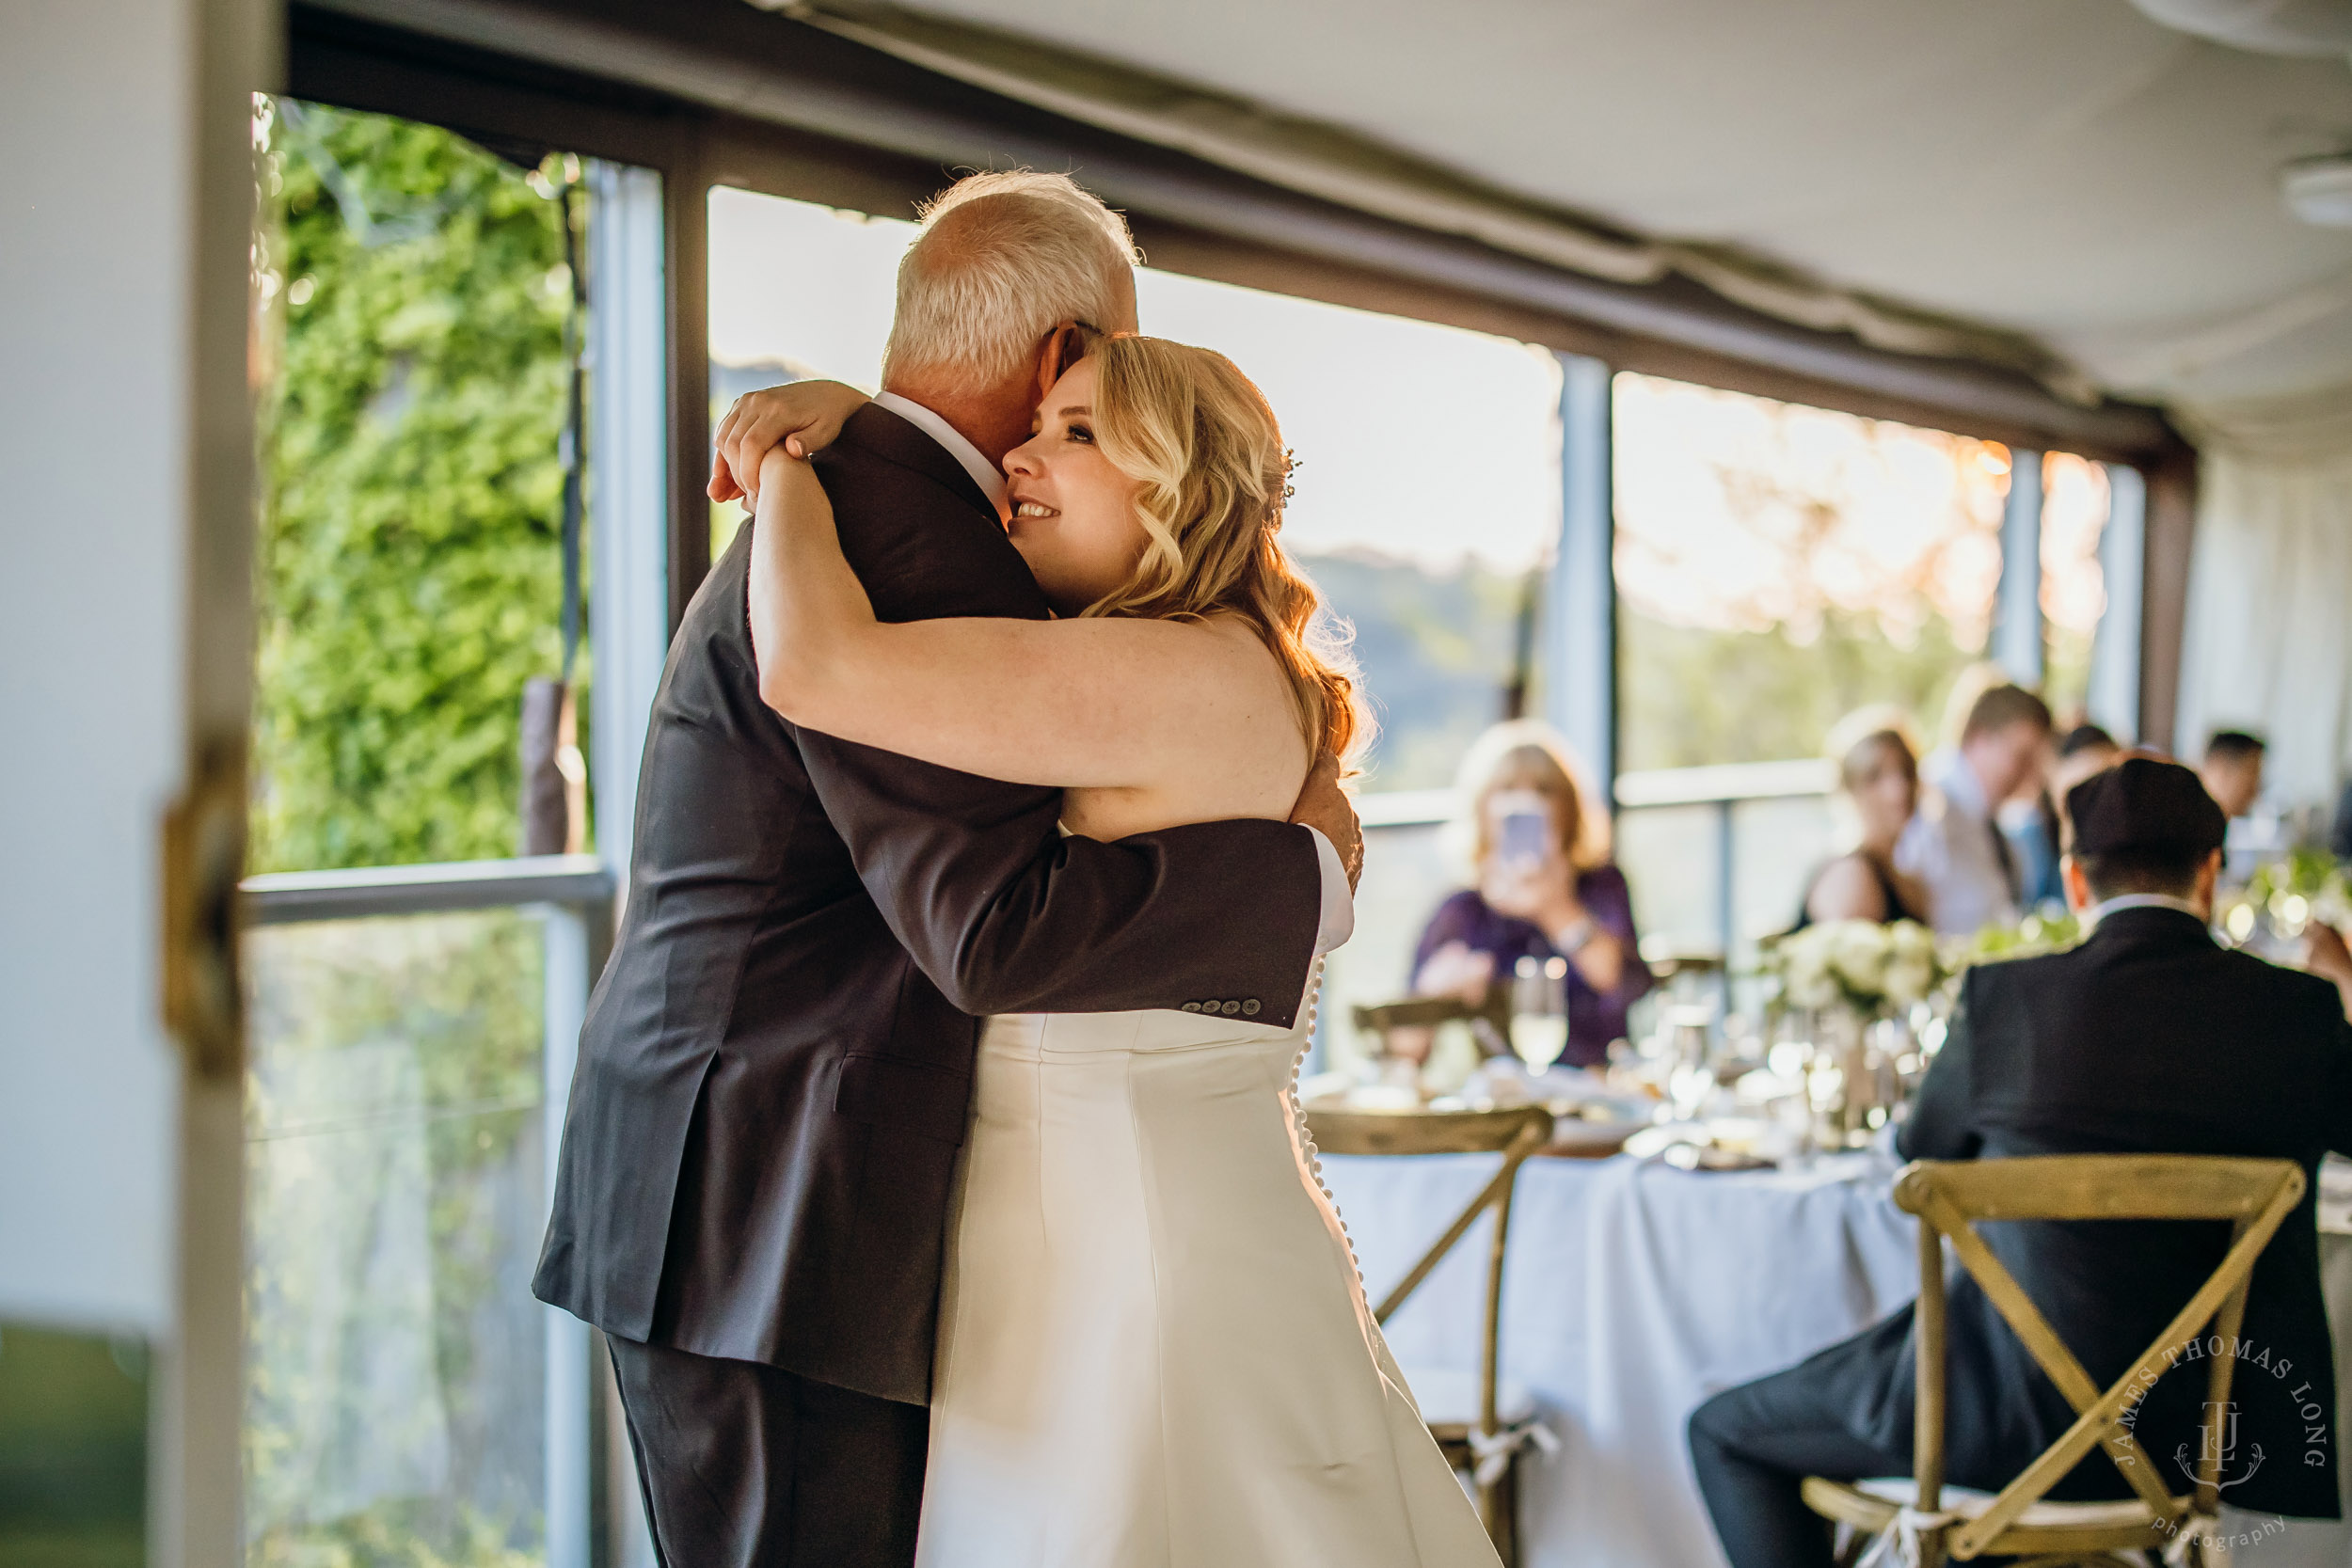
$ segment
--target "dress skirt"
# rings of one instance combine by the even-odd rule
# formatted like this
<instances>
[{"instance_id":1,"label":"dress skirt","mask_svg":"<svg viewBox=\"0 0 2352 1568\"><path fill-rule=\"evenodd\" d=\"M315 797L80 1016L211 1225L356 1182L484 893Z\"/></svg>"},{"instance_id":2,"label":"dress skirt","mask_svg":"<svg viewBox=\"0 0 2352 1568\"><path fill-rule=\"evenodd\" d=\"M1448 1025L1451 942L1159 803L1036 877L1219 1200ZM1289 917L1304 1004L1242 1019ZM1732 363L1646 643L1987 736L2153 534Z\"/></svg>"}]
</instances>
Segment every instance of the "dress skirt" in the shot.
<instances>
[{"instance_id":1,"label":"dress skirt","mask_svg":"<svg viewBox=\"0 0 2352 1568\"><path fill-rule=\"evenodd\" d=\"M1309 1008L1295 1030L1178 1011L996 1017L985 1024L943 1293L918 1568L1489 1568L1498 1561L1468 1497L1422 1422L1373 1317L1297 1107L1295 1073L1312 1024Z\"/></svg>"}]
</instances>

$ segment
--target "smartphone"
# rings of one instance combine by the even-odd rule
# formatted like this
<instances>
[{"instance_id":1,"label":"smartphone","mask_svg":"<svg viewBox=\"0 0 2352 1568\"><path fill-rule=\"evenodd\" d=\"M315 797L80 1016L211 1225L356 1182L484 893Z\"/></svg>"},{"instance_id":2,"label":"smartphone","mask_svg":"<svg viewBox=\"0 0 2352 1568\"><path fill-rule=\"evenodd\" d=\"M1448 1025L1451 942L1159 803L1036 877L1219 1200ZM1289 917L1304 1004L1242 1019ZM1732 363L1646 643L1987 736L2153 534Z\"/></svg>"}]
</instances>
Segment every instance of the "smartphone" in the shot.
<instances>
[{"instance_id":1,"label":"smartphone","mask_svg":"<svg viewBox=\"0 0 2352 1568\"><path fill-rule=\"evenodd\" d=\"M1531 869L1541 864L1550 850L1551 823L1548 814L1538 810L1513 810L1501 817L1498 848L1502 860L1517 868Z\"/></svg>"}]
</instances>

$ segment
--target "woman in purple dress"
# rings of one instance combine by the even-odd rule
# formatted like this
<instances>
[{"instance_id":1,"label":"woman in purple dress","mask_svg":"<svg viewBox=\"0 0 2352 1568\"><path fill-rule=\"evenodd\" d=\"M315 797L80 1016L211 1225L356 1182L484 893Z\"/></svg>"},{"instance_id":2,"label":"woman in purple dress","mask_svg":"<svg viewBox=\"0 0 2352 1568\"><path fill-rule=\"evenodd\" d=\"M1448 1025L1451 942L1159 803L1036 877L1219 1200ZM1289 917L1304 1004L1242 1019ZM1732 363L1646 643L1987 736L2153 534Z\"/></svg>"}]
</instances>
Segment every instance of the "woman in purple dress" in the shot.
<instances>
[{"instance_id":1,"label":"woman in purple dress","mask_svg":"<svg viewBox=\"0 0 2352 1568\"><path fill-rule=\"evenodd\" d=\"M1609 819L1592 801L1562 740L1545 725L1521 720L1494 726L1473 745L1463 766L1460 785L1479 886L1454 894L1440 905L1422 936L1414 959L1416 994L1482 997L1491 977L1510 975L1520 958L1567 959L1568 1037L1562 1064L1589 1068L1604 1061L1610 1042L1626 1036L1628 1007L1654 984L1640 957L1629 887L1609 858Z\"/></svg>"}]
</instances>

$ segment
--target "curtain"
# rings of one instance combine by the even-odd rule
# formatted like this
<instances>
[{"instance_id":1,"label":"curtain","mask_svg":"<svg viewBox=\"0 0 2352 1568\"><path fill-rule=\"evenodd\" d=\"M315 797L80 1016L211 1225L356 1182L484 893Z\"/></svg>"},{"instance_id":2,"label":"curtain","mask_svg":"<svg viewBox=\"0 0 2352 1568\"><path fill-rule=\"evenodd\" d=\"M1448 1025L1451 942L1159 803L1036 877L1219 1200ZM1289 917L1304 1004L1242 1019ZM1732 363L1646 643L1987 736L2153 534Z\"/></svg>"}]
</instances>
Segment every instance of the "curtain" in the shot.
<instances>
[{"instance_id":1,"label":"curtain","mask_svg":"<svg viewBox=\"0 0 2352 1568\"><path fill-rule=\"evenodd\" d=\"M2352 762L2352 385L2322 394L2185 410L2182 421L2201 449L2200 487L2176 738L2184 755L2192 757L2215 729L2245 729L2266 739L2269 792L2291 806L2332 801Z\"/></svg>"}]
</instances>

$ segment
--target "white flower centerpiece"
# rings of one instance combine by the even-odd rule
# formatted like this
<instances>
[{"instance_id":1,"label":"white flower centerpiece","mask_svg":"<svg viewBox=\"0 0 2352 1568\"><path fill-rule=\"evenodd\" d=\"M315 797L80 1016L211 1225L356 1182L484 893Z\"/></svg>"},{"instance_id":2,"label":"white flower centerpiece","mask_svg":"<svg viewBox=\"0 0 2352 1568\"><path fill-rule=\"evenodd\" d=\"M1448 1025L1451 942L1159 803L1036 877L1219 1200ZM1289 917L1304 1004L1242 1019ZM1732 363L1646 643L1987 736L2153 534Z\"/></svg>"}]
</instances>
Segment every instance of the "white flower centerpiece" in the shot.
<instances>
[{"instance_id":1,"label":"white flower centerpiece","mask_svg":"<svg viewBox=\"0 0 2352 1568\"><path fill-rule=\"evenodd\" d=\"M1911 1025L1913 1016L1953 974L1930 929L1917 923L1849 920L1815 924L1769 942L1760 954L1760 973L1776 990L1775 1009L1806 1013L1810 1018L1811 1058L1804 1074L1816 1122L1814 1137L1824 1148L1861 1146L1896 1113L1906 1087L1925 1065Z\"/></svg>"},{"instance_id":2,"label":"white flower centerpiece","mask_svg":"<svg viewBox=\"0 0 2352 1568\"><path fill-rule=\"evenodd\" d=\"M1774 940L1763 950L1763 972L1778 981L1782 1005L1814 1011L1844 1006L1865 1019L1899 1017L1926 1000L1948 975L1932 933L1919 923L1847 920L1815 924Z\"/></svg>"}]
</instances>

